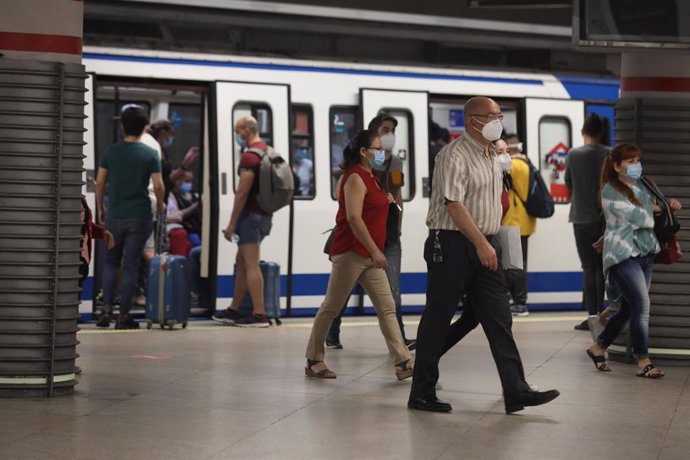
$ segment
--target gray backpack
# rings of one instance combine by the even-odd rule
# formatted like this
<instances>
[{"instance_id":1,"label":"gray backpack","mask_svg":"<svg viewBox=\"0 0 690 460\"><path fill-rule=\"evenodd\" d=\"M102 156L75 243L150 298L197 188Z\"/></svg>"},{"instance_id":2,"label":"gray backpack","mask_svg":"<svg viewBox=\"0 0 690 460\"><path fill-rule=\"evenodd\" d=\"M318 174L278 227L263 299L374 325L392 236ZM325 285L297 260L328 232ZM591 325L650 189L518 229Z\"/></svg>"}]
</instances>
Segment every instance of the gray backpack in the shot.
<instances>
[{"instance_id":1,"label":"gray backpack","mask_svg":"<svg viewBox=\"0 0 690 460\"><path fill-rule=\"evenodd\" d=\"M256 197L257 202L264 211L272 213L289 204L292 200L294 193L294 178L292 170L290 166L272 147L268 146L265 152L263 150L255 148L246 150L258 155L261 161L259 169L259 191Z\"/></svg>"}]
</instances>

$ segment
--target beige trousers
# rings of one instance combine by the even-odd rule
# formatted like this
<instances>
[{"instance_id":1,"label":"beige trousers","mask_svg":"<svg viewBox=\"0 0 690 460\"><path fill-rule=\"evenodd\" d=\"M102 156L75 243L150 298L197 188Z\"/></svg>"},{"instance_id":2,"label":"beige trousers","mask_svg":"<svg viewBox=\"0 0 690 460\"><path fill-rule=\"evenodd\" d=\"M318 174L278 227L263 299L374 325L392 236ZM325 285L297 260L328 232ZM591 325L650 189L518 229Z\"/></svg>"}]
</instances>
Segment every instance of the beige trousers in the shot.
<instances>
[{"instance_id":1,"label":"beige trousers","mask_svg":"<svg viewBox=\"0 0 690 460\"><path fill-rule=\"evenodd\" d=\"M335 320L357 280L362 285L371 299L377 314L380 328L391 356L395 364L411 359L411 354L404 343L396 317L394 299L384 270L376 268L371 260L353 252L349 252L331 257L332 268L325 298L315 318L306 352L306 358L312 360L323 361L325 354L324 342L333 320Z\"/></svg>"}]
</instances>

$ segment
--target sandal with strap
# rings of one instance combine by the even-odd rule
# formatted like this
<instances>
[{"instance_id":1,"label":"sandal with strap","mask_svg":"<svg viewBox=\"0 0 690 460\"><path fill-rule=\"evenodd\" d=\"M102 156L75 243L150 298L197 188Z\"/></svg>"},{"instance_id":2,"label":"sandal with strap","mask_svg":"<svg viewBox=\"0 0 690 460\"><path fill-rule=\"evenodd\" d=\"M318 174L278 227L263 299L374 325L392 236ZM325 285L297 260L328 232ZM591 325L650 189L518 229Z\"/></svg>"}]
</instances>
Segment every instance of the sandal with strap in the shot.
<instances>
[{"instance_id":1,"label":"sandal with strap","mask_svg":"<svg viewBox=\"0 0 690 460\"><path fill-rule=\"evenodd\" d=\"M649 364L637 372L635 376L654 379L660 378L665 376L664 372L657 368L653 364Z\"/></svg>"},{"instance_id":2,"label":"sandal with strap","mask_svg":"<svg viewBox=\"0 0 690 460\"><path fill-rule=\"evenodd\" d=\"M394 366L396 376L398 380L403 380L412 377L413 373L414 365L414 361L411 359L406 360L406 361L399 363Z\"/></svg>"},{"instance_id":3,"label":"sandal with strap","mask_svg":"<svg viewBox=\"0 0 690 460\"><path fill-rule=\"evenodd\" d=\"M326 379L334 379L338 376L334 372L327 368L317 371L312 370L312 367L317 364L324 361L307 360L307 365L305 368L305 375L311 377Z\"/></svg>"},{"instance_id":4,"label":"sandal with strap","mask_svg":"<svg viewBox=\"0 0 690 460\"><path fill-rule=\"evenodd\" d=\"M589 349L585 351L590 358L591 358L595 366L598 371L606 372L610 372L611 368L608 365L605 355L594 355Z\"/></svg>"}]
</instances>

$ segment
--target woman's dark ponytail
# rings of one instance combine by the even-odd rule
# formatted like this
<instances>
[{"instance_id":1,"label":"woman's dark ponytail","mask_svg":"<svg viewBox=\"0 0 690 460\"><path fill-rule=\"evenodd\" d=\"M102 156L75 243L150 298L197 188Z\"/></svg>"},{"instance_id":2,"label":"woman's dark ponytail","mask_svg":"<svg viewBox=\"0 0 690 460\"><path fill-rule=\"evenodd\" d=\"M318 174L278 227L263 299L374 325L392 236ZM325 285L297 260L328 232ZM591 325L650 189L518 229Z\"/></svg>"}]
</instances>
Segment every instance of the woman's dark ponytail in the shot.
<instances>
[{"instance_id":1,"label":"woman's dark ponytail","mask_svg":"<svg viewBox=\"0 0 690 460\"><path fill-rule=\"evenodd\" d=\"M361 163L360 150L363 148L367 149L371 147L371 145L378 135L376 131L366 129L358 132L350 141L343 151L343 161L340 166L341 170L346 170Z\"/></svg>"}]
</instances>

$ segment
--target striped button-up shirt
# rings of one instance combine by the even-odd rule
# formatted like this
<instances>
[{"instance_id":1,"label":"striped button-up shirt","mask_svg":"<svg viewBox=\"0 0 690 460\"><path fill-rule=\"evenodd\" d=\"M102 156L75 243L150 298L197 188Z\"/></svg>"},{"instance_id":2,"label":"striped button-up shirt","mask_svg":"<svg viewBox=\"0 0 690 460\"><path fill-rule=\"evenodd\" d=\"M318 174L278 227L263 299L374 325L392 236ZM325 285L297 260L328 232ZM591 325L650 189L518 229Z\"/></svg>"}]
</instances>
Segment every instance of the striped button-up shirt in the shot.
<instances>
[{"instance_id":1,"label":"striped button-up shirt","mask_svg":"<svg viewBox=\"0 0 690 460\"><path fill-rule=\"evenodd\" d=\"M502 210L501 206L502 172L494 154L469 135L465 134L445 147L436 155L432 186L432 191L426 224L431 229L458 230L446 208L446 202L460 202L466 207L481 232L486 235L494 235L500 230Z\"/></svg>"}]
</instances>

